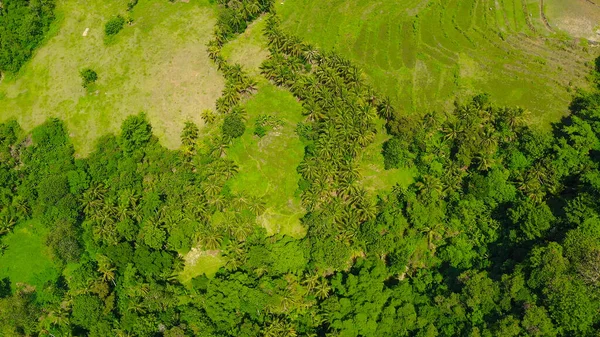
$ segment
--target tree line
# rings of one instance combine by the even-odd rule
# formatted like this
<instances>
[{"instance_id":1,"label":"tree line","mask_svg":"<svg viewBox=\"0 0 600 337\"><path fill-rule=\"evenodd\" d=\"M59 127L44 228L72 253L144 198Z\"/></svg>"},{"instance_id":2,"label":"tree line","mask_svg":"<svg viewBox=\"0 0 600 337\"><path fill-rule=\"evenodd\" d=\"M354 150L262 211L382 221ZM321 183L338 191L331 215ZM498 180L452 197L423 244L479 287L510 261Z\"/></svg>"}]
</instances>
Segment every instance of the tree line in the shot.
<instances>
[{"instance_id":1,"label":"tree line","mask_svg":"<svg viewBox=\"0 0 600 337\"><path fill-rule=\"evenodd\" d=\"M26 61L30 59L36 47L40 44L54 19L54 0L6 0L0 3L0 76L3 73L16 73Z\"/></svg>"}]
</instances>

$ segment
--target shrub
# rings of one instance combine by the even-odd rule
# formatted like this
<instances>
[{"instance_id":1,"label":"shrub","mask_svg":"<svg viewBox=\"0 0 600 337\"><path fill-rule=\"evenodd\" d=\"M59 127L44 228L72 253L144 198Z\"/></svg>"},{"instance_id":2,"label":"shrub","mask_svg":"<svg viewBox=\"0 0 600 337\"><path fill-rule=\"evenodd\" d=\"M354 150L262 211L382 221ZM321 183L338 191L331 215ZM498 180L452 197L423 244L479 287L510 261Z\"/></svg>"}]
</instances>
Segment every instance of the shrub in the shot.
<instances>
[{"instance_id":1,"label":"shrub","mask_svg":"<svg viewBox=\"0 0 600 337\"><path fill-rule=\"evenodd\" d=\"M261 138L265 136L267 131L263 125L258 124L258 125L255 126L254 134Z\"/></svg>"},{"instance_id":2,"label":"shrub","mask_svg":"<svg viewBox=\"0 0 600 337\"><path fill-rule=\"evenodd\" d=\"M121 31L125 23L125 19L122 16L118 15L109 20L106 24L105 27L105 33L108 37L109 36L115 35Z\"/></svg>"},{"instance_id":3,"label":"shrub","mask_svg":"<svg viewBox=\"0 0 600 337\"><path fill-rule=\"evenodd\" d=\"M81 77L82 82L81 85L85 88L87 88L98 80L98 74L90 68L86 68L79 72L79 74Z\"/></svg>"},{"instance_id":4,"label":"shrub","mask_svg":"<svg viewBox=\"0 0 600 337\"><path fill-rule=\"evenodd\" d=\"M127 11L132 11L135 6L137 5L138 1L139 0L132 0L128 2L127 7Z\"/></svg>"},{"instance_id":5,"label":"shrub","mask_svg":"<svg viewBox=\"0 0 600 337\"><path fill-rule=\"evenodd\" d=\"M403 157L403 146L401 141L397 138L393 138L384 143L383 148L384 165L386 170L387 169L397 168L401 165Z\"/></svg>"},{"instance_id":6,"label":"shrub","mask_svg":"<svg viewBox=\"0 0 600 337\"><path fill-rule=\"evenodd\" d=\"M82 85L84 88L88 88L88 87L96 82L98 78L97 73L93 70L89 68L87 68L80 71L80 75L82 79Z\"/></svg>"},{"instance_id":7,"label":"shrub","mask_svg":"<svg viewBox=\"0 0 600 337\"><path fill-rule=\"evenodd\" d=\"M243 121L239 116L235 115L227 115L224 120L222 131L225 136L233 138L237 138L243 135L245 131L245 125Z\"/></svg>"}]
</instances>

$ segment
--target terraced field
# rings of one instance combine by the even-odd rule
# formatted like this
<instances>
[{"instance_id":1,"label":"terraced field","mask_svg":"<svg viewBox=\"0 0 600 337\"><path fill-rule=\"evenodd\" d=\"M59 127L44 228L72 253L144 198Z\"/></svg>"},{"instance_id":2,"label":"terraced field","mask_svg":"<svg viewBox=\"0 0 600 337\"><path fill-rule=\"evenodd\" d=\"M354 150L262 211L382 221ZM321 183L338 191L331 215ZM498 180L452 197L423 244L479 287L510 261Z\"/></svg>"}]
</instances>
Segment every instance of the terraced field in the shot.
<instances>
[{"instance_id":1,"label":"terraced field","mask_svg":"<svg viewBox=\"0 0 600 337\"><path fill-rule=\"evenodd\" d=\"M301 0L288 0L276 6L285 29L322 48L336 50L359 64L376 88L391 97L401 109L410 112L449 108L454 100L482 92L489 92L495 101L503 104L523 106L531 111L530 122L544 126L564 115L572 94L568 92L578 86L585 86L592 54L550 22L544 11L545 6L538 0L408 0L400 2L393 1Z\"/></svg>"}]
</instances>

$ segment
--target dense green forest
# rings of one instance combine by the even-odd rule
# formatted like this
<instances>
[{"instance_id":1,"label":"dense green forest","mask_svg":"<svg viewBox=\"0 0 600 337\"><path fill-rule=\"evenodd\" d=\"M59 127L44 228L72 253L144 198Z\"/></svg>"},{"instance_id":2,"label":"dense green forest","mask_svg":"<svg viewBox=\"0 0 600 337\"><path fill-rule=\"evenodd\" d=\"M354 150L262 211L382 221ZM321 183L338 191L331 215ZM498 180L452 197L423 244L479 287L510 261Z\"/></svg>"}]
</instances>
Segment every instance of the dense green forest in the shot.
<instances>
[{"instance_id":1,"label":"dense green forest","mask_svg":"<svg viewBox=\"0 0 600 337\"><path fill-rule=\"evenodd\" d=\"M568 115L549 132L530 127L522 108L501 106L483 92L449 110L406 115L367 84L359 68L333 52L324 52L282 30L270 0L222 1L213 39L206 49L227 82L214 111L202 116L213 127L207 135L194 123L186 122L178 151L161 146L144 112L126 118L118 135L104 135L89 156L77 157L63 121L54 118L26 133L15 120L0 124L0 240L25 223L39 223L46 231L44 242L60 272L38 287L0 279L0 336L201 336L206 337L247 336L598 336L600 321L600 88L575 93ZM295 129L305 148L299 167L298 194L306 211L301 220L307 234L300 239L278 234L270 235L256 220L266 211L261 197L233 192L228 183L238 172L238 164L228 157L227 148L248 129L255 128L256 138L269 131L261 124L249 125L242 102L256 91L257 82L238 65L227 62L220 52L223 46L261 15L264 19L269 54L259 71L270 82L291 92L303 107L304 120ZM357 160L380 132L390 135L382 147L385 168L412 168L416 173L415 181L407 187L398 185L377 194L361 186ZM214 276L199 275L186 284L177 277L184 267L183 254L198 247L207 253L219 252L226 262ZM0 255L15 248L0 242Z\"/></svg>"},{"instance_id":2,"label":"dense green forest","mask_svg":"<svg viewBox=\"0 0 600 337\"><path fill-rule=\"evenodd\" d=\"M0 73L7 72L13 73L17 72L20 68L31 56L35 48L43 39L50 25L54 18L54 0L5 0L0 3Z\"/></svg>"}]
</instances>

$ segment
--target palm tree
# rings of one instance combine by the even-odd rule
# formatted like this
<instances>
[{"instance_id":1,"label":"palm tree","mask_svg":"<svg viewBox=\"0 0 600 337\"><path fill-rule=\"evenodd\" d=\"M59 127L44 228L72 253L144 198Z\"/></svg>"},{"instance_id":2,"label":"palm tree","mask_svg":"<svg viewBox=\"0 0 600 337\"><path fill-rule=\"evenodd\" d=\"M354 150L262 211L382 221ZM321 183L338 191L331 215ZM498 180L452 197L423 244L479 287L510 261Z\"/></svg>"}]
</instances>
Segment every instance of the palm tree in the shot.
<instances>
[{"instance_id":1,"label":"palm tree","mask_svg":"<svg viewBox=\"0 0 600 337\"><path fill-rule=\"evenodd\" d=\"M207 49L207 51L208 55L211 60L215 61L220 54L220 47L213 41L212 41L208 44Z\"/></svg>"},{"instance_id":2,"label":"palm tree","mask_svg":"<svg viewBox=\"0 0 600 337\"><path fill-rule=\"evenodd\" d=\"M256 196L252 196L249 198L248 207L250 211L251 211L257 216L261 215L266 209L266 204L262 198Z\"/></svg>"},{"instance_id":3,"label":"palm tree","mask_svg":"<svg viewBox=\"0 0 600 337\"><path fill-rule=\"evenodd\" d=\"M273 320L273 321L266 325L262 332L264 337L296 337L297 333L293 325L289 322L281 320L277 318Z\"/></svg>"},{"instance_id":4,"label":"palm tree","mask_svg":"<svg viewBox=\"0 0 600 337\"><path fill-rule=\"evenodd\" d=\"M243 120L246 121L248 117L247 118L247 113L245 109L242 107L238 105L237 105L232 108L230 113L233 115L237 115L239 117Z\"/></svg>"},{"instance_id":5,"label":"palm tree","mask_svg":"<svg viewBox=\"0 0 600 337\"><path fill-rule=\"evenodd\" d=\"M387 120L391 120L394 117L395 113L394 109L389 98L390 97L385 97L382 101L378 106L378 112L381 117Z\"/></svg>"},{"instance_id":6,"label":"palm tree","mask_svg":"<svg viewBox=\"0 0 600 337\"><path fill-rule=\"evenodd\" d=\"M218 165L218 170L228 179L230 178L238 172L238 166L231 160L222 160L219 166Z\"/></svg>"},{"instance_id":7,"label":"palm tree","mask_svg":"<svg viewBox=\"0 0 600 337\"><path fill-rule=\"evenodd\" d=\"M492 167L493 167L495 161L494 160L491 156L484 153L479 153L475 158L478 164L476 168L480 171L487 171Z\"/></svg>"},{"instance_id":8,"label":"palm tree","mask_svg":"<svg viewBox=\"0 0 600 337\"><path fill-rule=\"evenodd\" d=\"M128 306L128 311L133 312L140 314L144 314L146 313L146 309L144 304L142 303L144 302L132 301L131 301Z\"/></svg>"},{"instance_id":9,"label":"palm tree","mask_svg":"<svg viewBox=\"0 0 600 337\"><path fill-rule=\"evenodd\" d=\"M69 316L69 309L65 302L63 302L57 307L49 311L47 317L50 323L51 324L56 326L63 327L70 325Z\"/></svg>"},{"instance_id":10,"label":"palm tree","mask_svg":"<svg viewBox=\"0 0 600 337\"><path fill-rule=\"evenodd\" d=\"M215 179L207 179L202 185L204 193L205 193L210 197L212 197L220 193L221 189L221 184Z\"/></svg>"},{"instance_id":11,"label":"palm tree","mask_svg":"<svg viewBox=\"0 0 600 337\"><path fill-rule=\"evenodd\" d=\"M10 232L15 225L16 221L15 217L6 213L1 216L0 221L0 236Z\"/></svg>"},{"instance_id":12,"label":"palm tree","mask_svg":"<svg viewBox=\"0 0 600 337\"><path fill-rule=\"evenodd\" d=\"M315 294L319 299L323 300L329 297L329 296L331 289L326 279L322 278L321 278L318 284L315 288Z\"/></svg>"},{"instance_id":13,"label":"palm tree","mask_svg":"<svg viewBox=\"0 0 600 337\"><path fill-rule=\"evenodd\" d=\"M223 112L227 112L232 107L236 105L240 100L240 95L236 86L232 85L227 85L224 89L222 93L223 103L223 107L221 108L224 108Z\"/></svg>"},{"instance_id":14,"label":"palm tree","mask_svg":"<svg viewBox=\"0 0 600 337\"><path fill-rule=\"evenodd\" d=\"M206 231L201 235L200 240L201 245L207 250L216 250L220 248L222 243L223 237L222 235L214 231Z\"/></svg>"},{"instance_id":15,"label":"palm tree","mask_svg":"<svg viewBox=\"0 0 600 337\"><path fill-rule=\"evenodd\" d=\"M317 174L317 168L316 161L312 158L307 158L300 163L298 167L298 172L306 179L310 181L314 180L316 178Z\"/></svg>"},{"instance_id":16,"label":"palm tree","mask_svg":"<svg viewBox=\"0 0 600 337\"><path fill-rule=\"evenodd\" d=\"M312 273L305 274L301 284L305 287L306 287L306 290L309 294L314 289L315 289L318 284L319 284L319 280L320 276L318 274L314 273L310 272Z\"/></svg>"},{"instance_id":17,"label":"palm tree","mask_svg":"<svg viewBox=\"0 0 600 337\"><path fill-rule=\"evenodd\" d=\"M214 123L216 120L216 114L210 109L207 109L203 110L201 117L205 123L209 124L209 125Z\"/></svg>"},{"instance_id":18,"label":"palm tree","mask_svg":"<svg viewBox=\"0 0 600 337\"><path fill-rule=\"evenodd\" d=\"M421 232L426 233L428 242L428 248L431 250L435 250L435 246L433 242L434 240L439 239L440 239L442 234L444 230L443 226L439 223L438 224L422 229Z\"/></svg>"},{"instance_id":19,"label":"palm tree","mask_svg":"<svg viewBox=\"0 0 600 337\"><path fill-rule=\"evenodd\" d=\"M434 176L430 175L423 175L420 180L415 185L421 194L429 195L434 192L438 195L440 195L443 189L443 186L440 179Z\"/></svg>"},{"instance_id":20,"label":"palm tree","mask_svg":"<svg viewBox=\"0 0 600 337\"><path fill-rule=\"evenodd\" d=\"M463 126L460 121L454 121L452 122L447 122L442 129L442 131L444 134L445 139L452 141L453 141L457 139L464 133Z\"/></svg>"},{"instance_id":21,"label":"palm tree","mask_svg":"<svg viewBox=\"0 0 600 337\"><path fill-rule=\"evenodd\" d=\"M224 156L226 152L226 150L229 146L229 142L224 138L214 138L211 143L210 150L209 148L210 155L219 158Z\"/></svg>"},{"instance_id":22,"label":"palm tree","mask_svg":"<svg viewBox=\"0 0 600 337\"><path fill-rule=\"evenodd\" d=\"M102 280L105 282L110 281L112 282L115 287L116 285L114 281L116 268L113 267L111 262L109 258L103 255L98 255L97 260L98 266L98 270L102 275Z\"/></svg>"}]
</instances>

